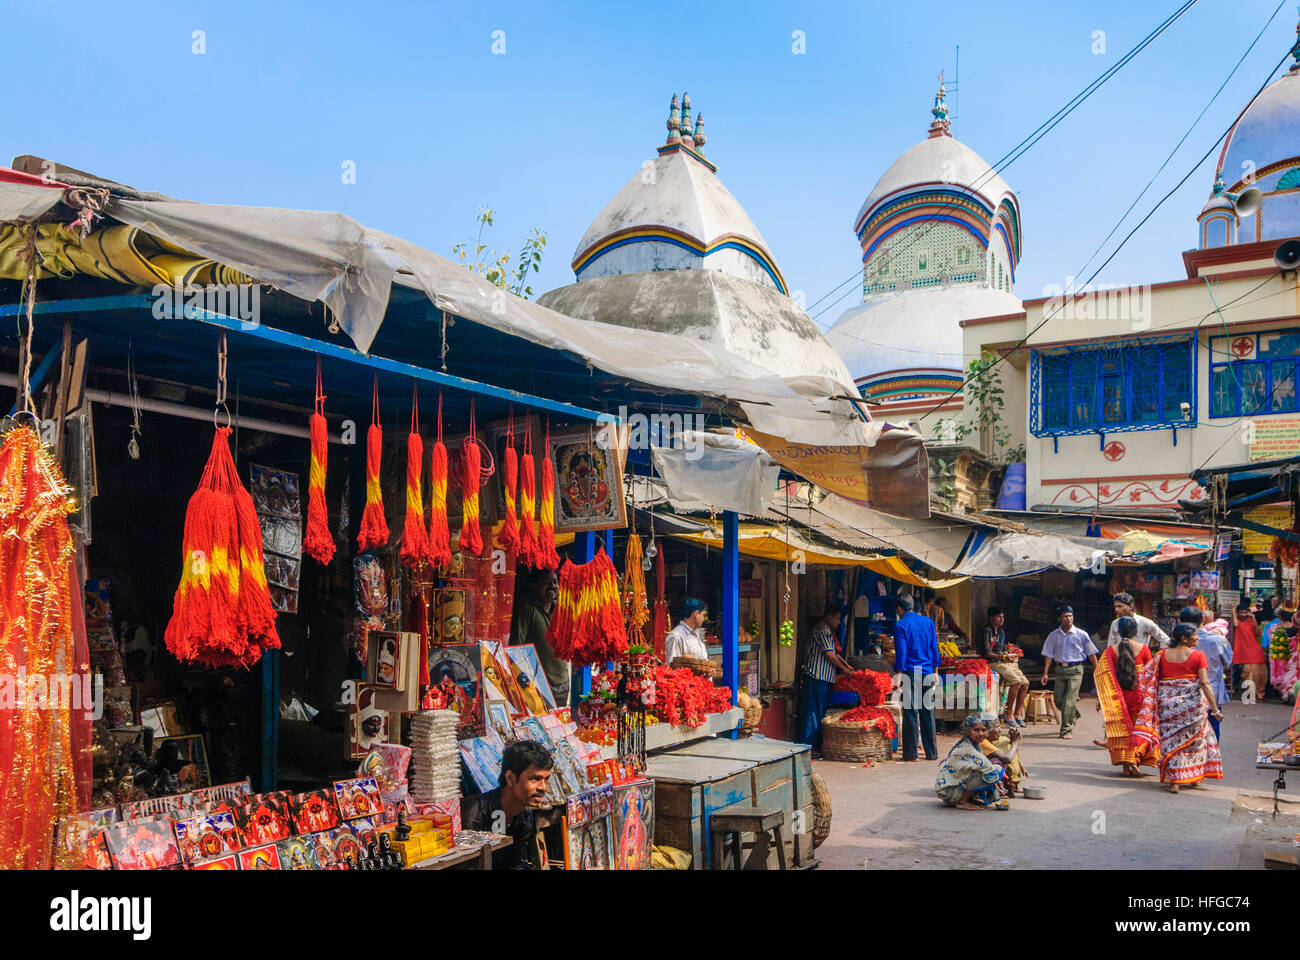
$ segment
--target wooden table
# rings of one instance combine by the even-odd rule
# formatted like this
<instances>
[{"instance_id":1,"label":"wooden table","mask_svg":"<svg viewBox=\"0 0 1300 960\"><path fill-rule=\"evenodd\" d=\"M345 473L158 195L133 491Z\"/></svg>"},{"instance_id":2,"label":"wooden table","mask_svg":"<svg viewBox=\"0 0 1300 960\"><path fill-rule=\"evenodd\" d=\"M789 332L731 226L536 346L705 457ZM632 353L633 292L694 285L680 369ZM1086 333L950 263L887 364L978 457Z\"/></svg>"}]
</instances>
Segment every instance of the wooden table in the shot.
<instances>
[{"instance_id":1,"label":"wooden table","mask_svg":"<svg viewBox=\"0 0 1300 960\"><path fill-rule=\"evenodd\" d=\"M470 866L469 869L492 870L492 859L495 852L513 844L512 838L507 835L494 835L493 840L478 847L457 847L445 854L422 861L409 868L415 870L444 870L464 864L468 865L478 860L477 866Z\"/></svg>"}]
</instances>

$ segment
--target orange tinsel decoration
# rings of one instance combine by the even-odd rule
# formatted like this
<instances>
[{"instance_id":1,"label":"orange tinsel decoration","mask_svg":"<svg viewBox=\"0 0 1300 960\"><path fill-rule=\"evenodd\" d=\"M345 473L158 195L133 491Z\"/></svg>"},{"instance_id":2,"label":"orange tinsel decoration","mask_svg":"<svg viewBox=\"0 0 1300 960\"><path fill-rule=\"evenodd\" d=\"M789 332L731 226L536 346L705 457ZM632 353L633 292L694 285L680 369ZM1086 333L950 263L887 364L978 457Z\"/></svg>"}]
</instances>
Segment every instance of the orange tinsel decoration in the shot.
<instances>
[{"instance_id":1,"label":"orange tinsel decoration","mask_svg":"<svg viewBox=\"0 0 1300 960\"><path fill-rule=\"evenodd\" d=\"M424 524L422 488L421 483L423 464L422 440L418 432L418 407L413 388L413 400L411 430L407 440L408 456L406 478L406 511L400 551L401 560L407 566L414 569L429 563L429 543Z\"/></svg>"},{"instance_id":2,"label":"orange tinsel decoration","mask_svg":"<svg viewBox=\"0 0 1300 960\"><path fill-rule=\"evenodd\" d=\"M325 486L328 452L327 424L323 412L324 397L322 390L319 357L317 363L316 408L310 420L310 462L308 491L309 495L306 527L303 539L303 552L322 565L329 565L336 551L334 539L328 527L328 510L325 500Z\"/></svg>"},{"instance_id":3,"label":"orange tinsel decoration","mask_svg":"<svg viewBox=\"0 0 1300 960\"><path fill-rule=\"evenodd\" d=\"M450 536L447 512L448 474L448 455L443 439L442 398L440 393L439 400L437 434L431 457L431 495L428 540L428 552L430 563L436 567L447 567L451 564Z\"/></svg>"},{"instance_id":4,"label":"orange tinsel decoration","mask_svg":"<svg viewBox=\"0 0 1300 960\"><path fill-rule=\"evenodd\" d=\"M545 637L557 658L571 661L574 665L588 665L620 660L626 655L628 648L620 601L617 573L608 555L602 550L587 564L566 563L559 573L557 602Z\"/></svg>"},{"instance_id":5,"label":"orange tinsel decoration","mask_svg":"<svg viewBox=\"0 0 1300 960\"><path fill-rule=\"evenodd\" d=\"M630 532L625 557L623 602L624 614L630 638L640 643L643 629L650 616L647 601L647 594L643 567L643 554L640 539L634 532Z\"/></svg>"},{"instance_id":6,"label":"orange tinsel decoration","mask_svg":"<svg viewBox=\"0 0 1300 960\"><path fill-rule=\"evenodd\" d=\"M484 551L480 528L479 490L482 481L481 468L481 454L476 434L474 407L471 400L470 431L461 444L462 460L460 481L462 496L462 526L458 541L461 552L469 556L479 556Z\"/></svg>"},{"instance_id":7,"label":"orange tinsel decoration","mask_svg":"<svg viewBox=\"0 0 1300 960\"><path fill-rule=\"evenodd\" d=\"M81 591L75 576L74 547L66 516L74 508L58 464L31 428L18 426L6 435L0 451L0 582L3 610L0 620L0 664L6 674L7 699L0 720L0 869L48 869L77 863L76 851L54 838L73 836L78 805L75 748L88 740L78 726L89 729L90 698L68 696L89 679L88 654L78 654L74 633L74 590ZM55 691L54 677L78 674L77 687Z\"/></svg>"},{"instance_id":8,"label":"orange tinsel decoration","mask_svg":"<svg viewBox=\"0 0 1300 960\"><path fill-rule=\"evenodd\" d=\"M518 554L520 543L520 534L515 503L518 473L518 462L514 445L513 424L507 436L503 462L503 487L505 507L505 516L499 536L500 545L509 553Z\"/></svg>"},{"instance_id":9,"label":"orange tinsel decoration","mask_svg":"<svg viewBox=\"0 0 1300 960\"><path fill-rule=\"evenodd\" d=\"M385 517L380 480L380 468L382 456L382 429L377 420L377 380L376 376L372 406L372 421L367 435L366 480L366 502L359 526L358 541L358 550L362 552L386 546L390 533Z\"/></svg>"},{"instance_id":10,"label":"orange tinsel decoration","mask_svg":"<svg viewBox=\"0 0 1300 960\"><path fill-rule=\"evenodd\" d=\"M542 489L539 520L540 530L538 538L537 567L543 569L556 569L561 561L556 550L555 525L555 478L549 443L549 421L548 423L542 468Z\"/></svg>"},{"instance_id":11,"label":"orange tinsel decoration","mask_svg":"<svg viewBox=\"0 0 1300 960\"><path fill-rule=\"evenodd\" d=\"M260 659L264 649L280 648L266 579L261 530L252 499L240 481L228 445L229 427L218 428L202 479L187 508L183 542L183 573L174 598L174 609L164 637L167 648L181 661L196 661L209 666L248 666Z\"/></svg>"},{"instance_id":12,"label":"orange tinsel decoration","mask_svg":"<svg viewBox=\"0 0 1300 960\"><path fill-rule=\"evenodd\" d=\"M535 568L540 567L539 546L537 536L535 519L536 509L536 476L534 459L532 453L532 441L531 420L526 424L524 447L519 465L520 477L519 497L520 533L518 551L518 563Z\"/></svg>"}]
</instances>

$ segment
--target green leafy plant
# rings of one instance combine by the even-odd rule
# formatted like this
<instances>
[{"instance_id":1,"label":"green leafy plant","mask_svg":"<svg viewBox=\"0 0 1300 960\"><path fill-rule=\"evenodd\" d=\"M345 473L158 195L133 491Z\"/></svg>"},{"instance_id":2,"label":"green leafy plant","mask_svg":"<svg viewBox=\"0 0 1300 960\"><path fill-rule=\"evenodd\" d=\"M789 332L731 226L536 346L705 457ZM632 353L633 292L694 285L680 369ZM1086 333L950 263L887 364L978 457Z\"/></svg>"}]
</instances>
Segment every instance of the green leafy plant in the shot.
<instances>
[{"instance_id":1,"label":"green leafy plant","mask_svg":"<svg viewBox=\"0 0 1300 960\"><path fill-rule=\"evenodd\" d=\"M489 207L480 207L477 218L478 230L471 254L469 244L462 242L453 245L452 250L461 266L484 278L499 288L527 300L533 296L534 290L527 282L530 273L539 273L547 241L547 233L535 227L524 241L518 256L513 263L509 251L490 250L483 239L485 229L494 225L495 211Z\"/></svg>"},{"instance_id":2,"label":"green leafy plant","mask_svg":"<svg viewBox=\"0 0 1300 960\"><path fill-rule=\"evenodd\" d=\"M1023 461L1025 457L1025 445L1021 443L1011 447L1012 432L1004 426L1006 404L1000 370L995 367L998 359L996 354L986 350L979 358L971 362L966 370L965 405L968 417L959 421L940 420L936 425L939 434L960 443L978 435L987 436L991 442L993 462L1000 465Z\"/></svg>"}]
</instances>

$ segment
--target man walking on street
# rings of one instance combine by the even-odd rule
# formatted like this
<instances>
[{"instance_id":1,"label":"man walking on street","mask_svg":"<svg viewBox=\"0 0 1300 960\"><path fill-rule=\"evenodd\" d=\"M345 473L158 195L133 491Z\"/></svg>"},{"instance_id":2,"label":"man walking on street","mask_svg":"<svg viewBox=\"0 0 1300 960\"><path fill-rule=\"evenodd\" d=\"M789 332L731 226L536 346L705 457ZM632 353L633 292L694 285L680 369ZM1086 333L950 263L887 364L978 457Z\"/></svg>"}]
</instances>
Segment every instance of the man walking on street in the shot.
<instances>
[{"instance_id":1,"label":"man walking on street","mask_svg":"<svg viewBox=\"0 0 1300 960\"><path fill-rule=\"evenodd\" d=\"M902 741L903 761L918 761L918 733L928 761L938 760L935 734L934 699L940 661L937 633L934 621L915 612L915 602L910 594L902 593L895 601L898 617L895 627L895 673L902 673Z\"/></svg>"},{"instance_id":2,"label":"man walking on street","mask_svg":"<svg viewBox=\"0 0 1300 960\"><path fill-rule=\"evenodd\" d=\"M1116 646L1120 640L1117 625L1119 620L1125 617L1133 618L1138 624L1137 641L1149 647L1153 655L1170 645L1170 638L1153 620L1136 613L1133 595L1126 593L1118 593L1112 597L1113 607L1115 616L1110 625L1107 646Z\"/></svg>"},{"instance_id":3,"label":"man walking on street","mask_svg":"<svg viewBox=\"0 0 1300 960\"><path fill-rule=\"evenodd\" d=\"M1084 663L1089 662L1096 668L1098 650L1087 633L1074 625L1073 607L1065 605L1058 609L1059 627L1047 636L1043 649L1044 666L1041 682L1046 687L1054 661L1056 666L1053 700L1061 716L1060 739L1071 739L1073 726L1079 717L1077 701L1084 674Z\"/></svg>"},{"instance_id":4,"label":"man walking on street","mask_svg":"<svg viewBox=\"0 0 1300 960\"><path fill-rule=\"evenodd\" d=\"M801 719L801 741L811 746L820 753L823 722L835 680L839 673L849 674L854 670L835 649L835 638L841 622L841 612L838 606L829 605L811 633L804 668Z\"/></svg>"}]
</instances>

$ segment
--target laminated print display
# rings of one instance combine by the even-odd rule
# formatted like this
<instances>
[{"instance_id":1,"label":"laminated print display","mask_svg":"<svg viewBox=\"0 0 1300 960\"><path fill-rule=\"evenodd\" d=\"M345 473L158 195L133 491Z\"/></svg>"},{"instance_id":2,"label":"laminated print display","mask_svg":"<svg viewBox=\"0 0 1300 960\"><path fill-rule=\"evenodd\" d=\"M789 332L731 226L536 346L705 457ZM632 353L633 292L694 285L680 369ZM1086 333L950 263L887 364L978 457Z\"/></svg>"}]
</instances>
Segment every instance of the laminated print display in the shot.
<instances>
[{"instance_id":1,"label":"laminated print display","mask_svg":"<svg viewBox=\"0 0 1300 960\"><path fill-rule=\"evenodd\" d=\"M281 870L278 847L273 843L262 846L249 848L239 853L240 870Z\"/></svg>"},{"instance_id":2,"label":"laminated print display","mask_svg":"<svg viewBox=\"0 0 1300 960\"><path fill-rule=\"evenodd\" d=\"M372 403L372 422L367 431L366 464L366 493L365 504L358 531L357 547L359 552L378 549L387 545L390 533L385 516L380 479L380 470L382 458L382 428L378 421L377 374L374 379Z\"/></svg>"},{"instance_id":3,"label":"laminated print display","mask_svg":"<svg viewBox=\"0 0 1300 960\"><path fill-rule=\"evenodd\" d=\"M278 842L276 846L281 870L316 870L320 869L316 854L316 845L310 836L296 836Z\"/></svg>"},{"instance_id":4,"label":"laminated print display","mask_svg":"<svg viewBox=\"0 0 1300 960\"><path fill-rule=\"evenodd\" d=\"M377 745L384 743L389 739L390 717L388 712L379 708L375 703L376 689L366 684L356 684L355 702L349 704L349 759L362 759Z\"/></svg>"},{"instance_id":5,"label":"laminated print display","mask_svg":"<svg viewBox=\"0 0 1300 960\"><path fill-rule=\"evenodd\" d=\"M251 466L251 492L262 531L267 581L273 607L278 612L297 613L303 541L301 530L301 507L297 474L256 465Z\"/></svg>"},{"instance_id":6,"label":"laminated print display","mask_svg":"<svg viewBox=\"0 0 1300 960\"><path fill-rule=\"evenodd\" d=\"M242 807L252 795L251 780L247 776L244 780L196 789L191 792L194 804L206 804L226 800L233 801Z\"/></svg>"},{"instance_id":7,"label":"laminated print display","mask_svg":"<svg viewBox=\"0 0 1300 960\"><path fill-rule=\"evenodd\" d=\"M76 865L83 869L106 870L112 867L104 837L104 830L118 820L117 810L114 806L78 812L75 829L68 837L70 852L79 853L81 860Z\"/></svg>"},{"instance_id":8,"label":"laminated print display","mask_svg":"<svg viewBox=\"0 0 1300 960\"><path fill-rule=\"evenodd\" d=\"M566 845L565 868L571 870L608 870L614 867L613 817L614 799L612 787L604 785L567 799L564 832Z\"/></svg>"},{"instance_id":9,"label":"laminated print display","mask_svg":"<svg viewBox=\"0 0 1300 960\"><path fill-rule=\"evenodd\" d=\"M293 834L293 807L292 794L286 790L262 794L252 798L236 818L247 844L272 844Z\"/></svg>"},{"instance_id":10,"label":"laminated print display","mask_svg":"<svg viewBox=\"0 0 1300 960\"><path fill-rule=\"evenodd\" d=\"M339 814L332 789L319 789L298 794L294 799L292 809L294 823L298 833L303 834L337 827L340 823Z\"/></svg>"},{"instance_id":11,"label":"laminated print display","mask_svg":"<svg viewBox=\"0 0 1300 960\"><path fill-rule=\"evenodd\" d=\"M58 463L33 430L26 426L9 429L0 446L0 570L3 574L0 621L0 660L7 674L22 671L30 678L74 673L89 681L89 660L83 621L74 622L83 586L75 574L74 547L66 516L74 509ZM35 695L15 709L11 701L0 720L0 852L0 869L46 869L74 864L75 855L53 839L73 831L78 805L78 776L90 781L90 711L73 709L72 697L59 697L59 704L33 703ZM85 771L77 770L77 758L86 757Z\"/></svg>"},{"instance_id":12,"label":"laminated print display","mask_svg":"<svg viewBox=\"0 0 1300 960\"><path fill-rule=\"evenodd\" d=\"M411 427L407 438L406 507L400 551L401 562L412 569L418 570L430 565L430 547L424 519L422 485L423 459L423 445L418 430L418 398L413 384Z\"/></svg>"},{"instance_id":13,"label":"laminated print display","mask_svg":"<svg viewBox=\"0 0 1300 960\"><path fill-rule=\"evenodd\" d=\"M265 649L280 649L266 576L261 530L251 496L240 483L229 448L230 429L218 427L203 477L187 508L183 541L183 574L174 598L173 613L165 633L166 646L181 662L196 662L209 667L233 666L248 667L260 659Z\"/></svg>"},{"instance_id":14,"label":"laminated print display","mask_svg":"<svg viewBox=\"0 0 1300 960\"><path fill-rule=\"evenodd\" d=\"M345 821L361 817L371 817L382 811L383 806L378 785L373 776L336 781L333 786L335 802L340 818Z\"/></svg>"},{"instance_id":15,"label":"laminated print display","mask_svg":"<svg viewBox=\"0 0 1300 960\"><path fill-rule=\"evenodd\" d=\"M344 865L350 860L354 863L360 862L365 853L365 846L350 825L327 832L335 866ZM321 848L318 844L318 860ZM318 838L327 834L317 834Z\"/></svg>"},{"instance_id":16,"label":"laminated print display","mask_svg":"<svg viewBox=\"0 0 1300 960\"><path fill-rule=\"evenodd\" d=\"M654 834L654 781L640 780L614 786L614 816L613 823L615 846L615 869L624 870L651 869L651 850Z\"/></svg>"},{"instance_id":17,"label":"laminated print display","mask_svg":"<svg viewBox=\"0 0 1300 960\"><path fill-rule=\"evenodd\" d=\"M245 844L231 812L215 814L179 819L175 824L177 840L183 861L190 862L212 858L239 851Z\"/></svg>"},{"instance_id":18,"label":"laminated print display","mask_svg":"<svg viewBox=\"0 0 1300 960\"><path fill-rule=\"evenodd\" d=\"M212 859L189 863L189 869L196 870L213 870L234 871L239 869L237 855L233 854Z\"/></svg>"},{"instance_id":19,"label":"laminated print display","mask_svg":"<svg viewBox=\"0 0 1300 960\"><path fill-rule=\"evenodd\" d=\"M427 544L430 563L440 569L448 567L452 561L447 503L449 465L447 451L443 438L442 397L439 393L436 441L431 452L431 489L429 527Z\"/></svg>"},{"instance_id":20,"label":"laminated print display","mask_svg":"<svg viewBox=\"0 0 1300 960\"><path fill-rule=\"evenodd\" d=\"M337 551L333 536L328 527L328 509L325 499L325 485L327 472L328 450L327 424L323 413L325 397L323 393L319 356L316 365L316 385L315 410L310 419L310 458L308 490L309 494L306 529L303 539L303 551L321 565L328 565Z\"/></svg>"},{"instance_id":21,"label":"laminated print display","mask_svg":"<svg viewBox=\"0 0 1300 960\"><path fill-rule=\"evenodd\" d=\"M164 817L157 820L133 821L114 824L103 831L109 855L115 870L149 870L175 866L181 862L180 852L175 838L171 818Z\"/></svg>"},{"instance_id":22,"label":"laminated print display","mask_svg":"<svg viewBox=\"0 0 1300 960\"><path fill-rule=\"evenodd\" d=\"M376 744L363 759L357 771L358 777L373 777L379 786L380 792L385 799L398 794L407 786L407 774L414 748L397 744Z\"/></svg>"},{"instance_id":23,"label":"laminated print display","mask_svg":"<svg viewBox=\"0 0 1300 960\"><path fill-rule=\"evenodd\" d=\"M462 758L473 782L480 792L487 792L496 788L499 784L505 741L493 728L486 728L482 737L459 740L458 747Z\"/></svg>"},{"instance_id":24,"label":"laminated print display","mask_svg":"<svg viewBox=\"0 0 1300 960\"><path fill-rule=\"evenodd\" d=\"M598 429L585 429L548 435L546 453L555 473L555 502L553 510L555 529L561 532L578 532L626 527L626 508L624 500L619 435L611 424Z\"/></svg>"},{"instance_id":25,"label":"laminated print display","mask_svg":"<svg viewBox=\"0 0 1300 960\"><path fill-rule=\"evenodd\" d=\"M410 783L410 794L417 802L433 802L460 797L460 758L456 736L460 718L459 710L423 710L413 716L411 723L411 760L414 765L414 774Z\"/></svg>"},{"instance_id":26,"label":"laminated print display","mask_svg":"<svg viewBox=\"0 0 1300 960\"><path fill-rule=\"evenodd\" d=\"M557 704L534 646L530 644L507 646L497 643L485 643L480 646L484 686L483 700L509 703L515 715L540 716L556 709Z\"/></svg>"}]
</instances>

